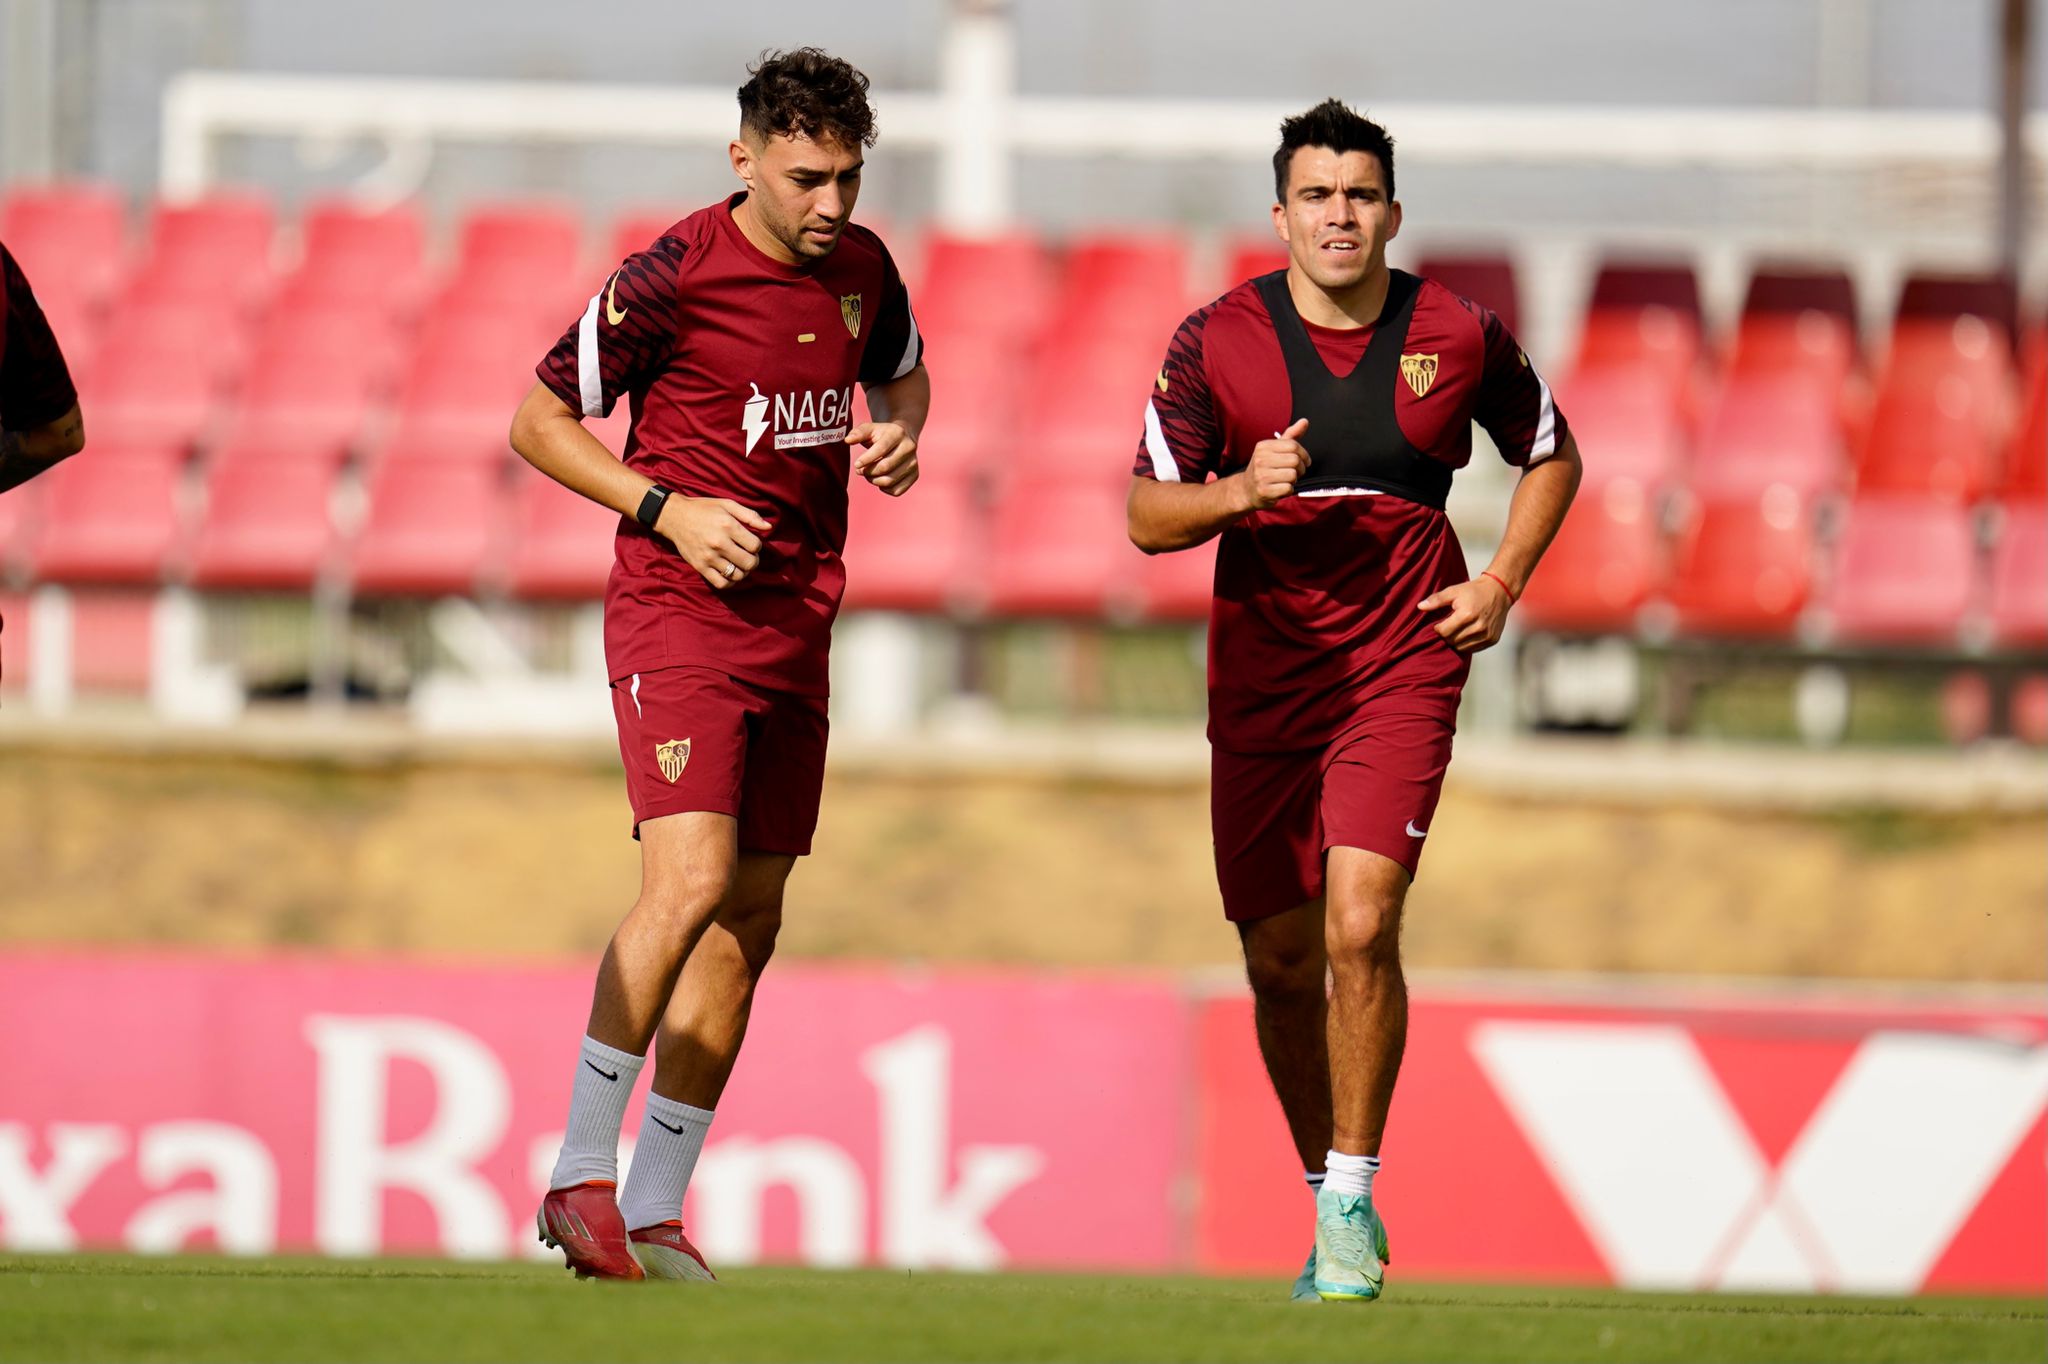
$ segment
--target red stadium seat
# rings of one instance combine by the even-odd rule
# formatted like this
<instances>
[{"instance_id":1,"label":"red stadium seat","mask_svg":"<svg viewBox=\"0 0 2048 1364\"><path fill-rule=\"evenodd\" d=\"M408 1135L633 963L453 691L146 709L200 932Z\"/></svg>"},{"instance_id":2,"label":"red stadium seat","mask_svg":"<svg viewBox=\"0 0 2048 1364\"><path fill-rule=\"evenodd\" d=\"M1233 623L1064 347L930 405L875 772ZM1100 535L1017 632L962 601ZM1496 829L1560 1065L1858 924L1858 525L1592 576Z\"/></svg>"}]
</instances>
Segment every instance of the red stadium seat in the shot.
<instances>
[{"instance_id":1,"label":"red stadium seat","mask_svg":"<svg viewBox=\"0 0 2048 1364\"><path fill-rule=\"evenodd\" d=\"M330 513L336 478L335 465L318 459L271 459L261 451L247 448L218 457L207 476L207 505L194 536L190 556L189 580L196 587L209 590L310 591L336 548Z\"/></svg>"},{"instance_id":2,"label":"red stadium seat","mask_svg":"<svg viewBox=\"0 0 2048 1364\"><path fill-rule=\"evenodd\" d=\"M1627 633L1633 631L1637 617L1660 579L1663 561L1656 506L1650 486L1635 477L1610 475L1582 489L1518 606L1526 627L1562 633Z\"/></svg>"},{"instance_id":3,"label":"red stadium seat","mask_svg":"<svg viewBox=\"0 0 2048 1364\"><path fill-rule=\"evenodd\" d=\"M174 308L124 311L80 385L90 438L178 447L189 450L211 426L221 404L224 380L238 346L201 311Z\"/></svg>"},{"instance_id":4,"label":"red stadium seat","mask_svg":"<svg viewBox=\"0 0 2048 1364\"><path fill-rule=\"evenodd\" d=\"M1968 502L1980 496L1992 482L1995 447L1986 432L1991 420L1974 404L1974 391L1960 378L1946 378L1927 388L1901 384L1888 387L1879 394L1868 433L1857 462L1858 492L1932 496L1954 502Z\"/></svg>"},{"instance_id":5,"label":"red stadium seat","mask_svg":"<svg viewBox=\"0 0 2048 1364\"><path fill-rule=\"evenodd\" d=\"M1267 231L1235 238L1225 243L1223 250L1223 270L1213 289L1207 291L1209 297L1219 296L1246 280L1287 268L1289 259L1286 246ZM1207 297L1197 302L1208 302Z\"/></svg>"},{"instance_id":6,"label":"red stadium seat","mask_svg":"<svg viewBox=\"0 0 2048 1364\"><path fill-rule=\"evenodd\" d=\"M374 300L301 297L284 294L257 331L250 347L259 366L266 351L283 350L304 356L319 355L330 357L333 367L353 374L362 373L380 393L392 384L410 350L412 337L388 308Z\"/></svg>"},{"instance_id":7,"label":"red stadium seat","mask_svg":"<svg viewBox=\"0 0 2048 1364\"><path fill-rule=\"evenodd\" d=\"M2048 506L2035 502L2007 504L2002 511L2000 532L1991 557L1988 610L1992 639L2002 647L2038 649L2048 645Z\"/></svg>"},{"instance_id":8,"label":"red stadium seat","mask_svg":"<svg viewBox=\"0 0 2048 1364\"><path fill-rule=\"evenodd\" d=\"M544 335L531 314L484 311L429 318L401 366L396 405L402 424L472 429L493 424L506 428L519 402L535 383L535 368L555 338Z\"/></svg>"},{"instance_id":9,"label":"red stadium seat","mask_svg":"<svg viewBox=\"0 0 2048 1364\"><path fill-rule=\"evenodd\" d=\"M983 350L946 354L943 402L937 404L920 437L920 462L927 478L940 471L969 483L997 470L1003 458L1017 450L1017 428L1010 415L1017 401L1009 358Z\"/></svg>"},{"instance_id":10,"label":"red stadium seat","mask_svg":"<svg viewBox=\"0 0 2048 1364\"><path fill-rule=\"evenodd\" d=\"M302 263L344 273L373 266L382 271L406 272L420 267L425 249L425 231L419 204L411 202L374 206L342 196L324 196L308 202L301 215Z\"/></svg>"},{"instance_id":11,"label":"red stadium seat","mask_svg":"<svg viewBox=\"0 0 2048 1364\"><path fill-rule=\"evenodd\" d=\"M1815 312L1847 329L1852 341L1859 322L1854 284L1845 271L1835 268L1768 265L1756 268L1749 281L1742 310L1744 322L1767 317L1792 317Z\"/></svg>"},{"instance_id":12,"label":"red stadium seat","mask_svg":"<svg viewBox=\"0 0 2048 1364\"><path fill-rule=\"evenodd\" d=\"M358 308L395 309L418 290L424 267L424 227L418 207L411 203L372 209L342 198L324 198L308 206L302 219L303 251L300 262L282 293L296 304L350 304Z\"/></svg>"},{"instance_id":13,"label":"red stadium seat","mask_svg":"<svg viewBox=\"0 0 2048 1364\"><path fill-rule=\"evenodd\" d=\"M593 601L602 598L615 557L615 540L621 520L617 513L572 491L526 465L515 477L512 518L513 533L505 573L507 591L522 600Z\"/></svg>"},{"instance_id":14,"label":"red stadium seat","mask_svg":"<svg viewBox=\"0 0 2048 1364\"><path fill-rule=\"evenodd\" d=\"M210 468L228 464L278 467L308 465L327 471L330 476L341 468L350 454L350 446L330 432L309 432L285 422L268 420L263 414L242 412L233 420L211 455Z\"/></svg>"},{"instance_id":15,"label":"red stadium seat","mask_svg":"<svg viewBox=\"0 0 2048 1364\"><path fill-rule=\"evenodd\" d=\"M1065 341L1089 345L1130 336L1140 336L1150 350L1161 351L1174 328L1189 310L1187 247L1177 232L1086 234L1070 242L1054 307Z\"/></svg>"},{"instance_id":16,"label":"red stadium seat","mask_svg":"<svg viewBox=\"0 0 2048 1364\"><path fill-rule=\"evenodd\" d=\"M1793 632L1811 589L1813 536L1809 509L1797 496L1776 491L1757 498L1704 502L1695 507L1678 541L1672 576L1665 597L1676 611L1680 630L1693 636L1783 639Z\"/></svg>"},{"instance_id":17,"label":"red stadium seat","mask_svg":"<svg viewBox=\"0 0 2048 1364\"><path fill-rule=\"evenodd\" d=\"M1952 381L1969 387L1968 400L1990 426L1986 434L2001 435L2011 400L2012 368L2010 352L1994 329L1975 316L1950 320L1906 321L1895 327L1879 381L1880 392L1900 388L1925 390Z\"/></svg>"},{"instance_id":18,"label":"red stadium seat","mask_svg":"<svg viewBox=\"0 0 2048 1364\"><path fill-rule=\"evenodd\" d=\"M474 591L502 514L503 489L500 469L457 463L402 463L391 460L379 468L370 483L368 512L360 533L348 553L349 579L358 596L464 596Z\"/></svg>"},{"instance_id":19,"label":"red stadium seat","mask_svg":"<svg viewBox=\"0 0 2048 1364\"><path fill-rule=\"evenodd\" d=\"M180 467L174 453L102 446L65 462L38 480L47 484L40 531L30 558L31 575L40 581L69 584L122 585L154 584L160 580L177 540L180 521Z\"/></svg>"},{"instance_id":20,"label":"red stadium seat","mask_svg":"<svg viewBox=\"0 0 2048 1364\"><path fill-rule=\"evenodd\" d=\"M602 265L610 266L648 248L691 210L684 206L661 210L647 210L631 211L615 219L608 236Z\"/></svg>"},{"instance_id":21,"label":"red stadium seat","mask_svg":"<svg viewBox=\"0 0 2048 1364\"><path fill-rule=\"evenodd\" d=\"M1417 260L1415 273L1436 280L1451 291L1492 311L1511 334L1519 333L1518 290L1513 262L1506 255L1497 253L1426 254Z\"/></svg>"},{"instance_id":22,"label":"red stadium seat","mask_svg":"<svg viewBox=\"0 0 2048 1364\"><path fill-rule=\"evenodd\" d=\"M1001 482L1079 479L1108 487L1125 488L1165 340L1131 333L1116 342L1102 337L1089 346L1047 348L1021 388L1021 417L1015 428L1013 457L996 459L991 472Z\"/></svg>"},{"instance_id":23,"label":"red stadium seat","mask_svg":"<svg viewBox=\"0 0 2048 1364\"><path fill-rule=\"evenodd\" d=\"M1582 369L1616 366L1634 367L1653 372L1673 395L1682 394L1691 383L1702 351L1697 318L1668 308L1657 306L1639 309L1594 311L1587 316L1580 338L1576 367Z\"/></svg>"},{"instance_id":24,"label":"red stadium seat","mask_svg":"<svg viewBox=\"0 0 2048 1364\"><path fill-rule=\"evenodd\" d=\"M498 304L525 308L574 290L578 282L582 234L580 215L572 205L544 201L480 204L465 214L459 229L454 289L470 306Z\"/></svg>"},{"instance_id":25,"label":"red stadium seat","mask_svg":"<svg viewBox=\"0 0 2048 1364\"><path fill-rule=\"evenodd\" d=\"M1759 496L1773 488L1784 489L1806 501L1839 488L1847 472L1837 406L1832 390L1800 377L1754 377L1740 374L1723 387L1703 427L1689 474L1689 486L1700 496L1718 501Z\"/></svg>"},{"instance_id":26,"label":"red stadium seat","mask_svg":"<svg viewBox=\"0 0 2048 1364\"><path fill-rule=\"evenodd\" d=\"M1824 603L1834 637L1849 643L1942 645L1952 643L1972 604L1976 580L1976 557L1968 512L1951 504L1900 498L1858 498L1849 508L1837 545Z\"/></svg>"},{"instance_id":27,"label":"red stadium seat","mask_svg":"<svg viewBox=\"0 0 2048 1364\"><path fill-rule=\"evenodd\" d=\"M292 315L289 323L277 318L258 340L241 399L241 413L250 425L264 430L291 431L310 443L338 444L345 448L355 440L388 372L390 342L374 316L337 312L323 315Z\"/></svg>"},{"instance_id":28,"label":"red stadium seat","mask_svg":"<svg viewBox=\"0 0 2048 1364\"><path fill-rule=\"evenodd\" d=\"M1654 494L1675 478L1683 464L1686 436L1673 395L1657 370L1630 366L1611 366L1576 372L1558 386L1557 405L1567 414L1580 448L1587 453L1587 479L1626 475Z\"/></svg>"},{"instance_id":29,"label":"red stadium seat","mask_svg":"<svg viewBox=\"0 0 2048 1364\"><path fill-rule=\"evenodd\" d=\"M467 422L429 418L414 421L403 416L389 438L372 452L372 463L379 471L388 465L457 465L500 472L513 457L508 438L509 416L495 421L484 419Z\"/></svg>"},{"instance_id":30,"label":"red stadium seat","mask_svg":"<svg viewBox=\"0 0 2048 1364\"><path fill-rule=\"evenodd\" d=\"M1945 322L1964 317L1978 317L2000 333L2000 340L2008 345L2018 332L2018 292L2014 281L2008 276L1932 273L1911 274L1902 287L1895 318L1901 323L1921 319Z\"/></svg>"},{"instance_id":31,"label":"red stadium seat","mask_svg":"<svg viewBox=\"0 0 2048 1364\"><path fill-rule=\"evenodd\" d=\"M982 536L970 483L962 477L925 473L903 497L889 497L857 480L849 493L849 535L845 556L847 579L845 603L850 610L945 612L960 604L968 591L963 576L970 549Z\"/></svg>"},{"instance_id":32,"label":"red stadium seat","mask_svg":"<svg viewBox=\"0 0 2048 1364\"><path fill-rule=\"evenodd\" d=\"M2009 447L2002 482L2003 495L2013 499L2048 499L2048 345L2036 345L2027 366L2022 414Z\"/></svg>"},{"instance_id":33,"label":"red stadium seat","mask_svg":"<svg viewBox=\"0 0 2048 1364\"><path fill-rule=\"evenodd\" d=\"M1015 485L997 502L988 541L986 606L994 615L1096 617L1136 597L1132 580L1143 558L1125 535L1124 488L1077 489L1058 483Z\"/></svg>"},{"instance_id":34,"label":"red stadium seat","mask_svg":"<svg viewBox=\"0 0 2048 1364\"><path fill-rule=\"evenodd\" d=\"M1214 597L1214 579L1219 540L1213 538L1204 544L1187 549L1142 557L1137 566L1135 583L1140 613L1148 620L1197 624L1209 620Z\"/></svg>"},{"instance_id":35,"label":"red stadium seat","mask_svg":"<svg viewBox=\"0 0 2048 1364\"><path fill-rule=\"evenodd\" d=\"M1789 378L1807 381L1825 393L1839 406L1844 390L1858 363L1853 329L1834 315L1817 310L1745 316L1739 325L1729 366L1729 375L1747 378Z\"/></svg>"},{"instance_id":36,"label":"red stadium seat","mask_svg":"<svg viewBox=\"0 0 2048 1364\"><path fill-rule=\"evenodd\" d=\"M987 237L963 237L935 231L927 243L922 281L911 294L921 329L934 338L957 332L983 331L1017 348L1033 343L1048 314L1054 294L1054 280L1050 258L1042 241L1024 233Z\"/></svg>"},{"instance_id":37,"label":"red stadium seat","mask_svg":"<svg viewBox=\"0 0 2048 1364\"><path fill-rule=\"evenodd\" d=\"M229 299L245 307L266 296L272 286L274 213L269 197L250 191L219 191L186 203L159 202L153 209L145 258L133 285L137 296L155 299Z\"/></svg>"},{"instance_id":38,"label":"red stadium seat","mask_svg":"<svg viewBox=\"0 0 2048 1364\"><path fill-rule=\"evenodd\" d=\"M44 185L15 185L0 200L0 239L19 262L47 313L67 312L73 300L90 313L106 306L128 269L128 241L125 206L119 191L112 186L83 183ZM60 342L69 340L60 329Z\"/></svg>"},{"instance_id":39,"label":"red stadium seat","mask_svg":"<svg viewBox=\"0 0 2048 1364\"><path fill-rule=\"evenodd\" d=\"M1629 261L1609 261L1602 264L1595 279L1589 304L1590 313L1661 311L1673 313L1689 321L1695 335L1699 331L1701 314L1696 274L1689 262Z\"/></svg>"}]
</instances>

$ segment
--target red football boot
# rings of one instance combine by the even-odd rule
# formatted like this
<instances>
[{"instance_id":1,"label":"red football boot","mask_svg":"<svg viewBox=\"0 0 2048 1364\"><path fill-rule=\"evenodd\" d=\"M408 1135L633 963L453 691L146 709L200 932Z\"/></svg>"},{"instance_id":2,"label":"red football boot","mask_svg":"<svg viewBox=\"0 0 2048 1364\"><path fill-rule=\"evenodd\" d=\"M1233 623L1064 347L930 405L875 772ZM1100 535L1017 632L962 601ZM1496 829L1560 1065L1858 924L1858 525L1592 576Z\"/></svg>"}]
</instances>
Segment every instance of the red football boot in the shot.
<instances>
[{"instance_id":1,"label":"red football boot","mask_svg":"<svg viewBox=\"0 0 2048 1364\"><path fill-rule=\"evenodd\" d=\"M540 1238L547 1246L563 1250L568 1267L580 1278L641 1280L646 1277L631 1249L615 1198L616 1185L609 1181L590 1181L573 1187L548 1191L536 1219Z\"/></svg>"},{"instance_id":2,"label":"red football boot","mask_svg":"<svg viewBox=\"0 0 2048 1364\"><path fill-rule=\"evenodd\" d=\"M715 1282L717 1277L710 1271L701 1254L686 1237L680 1221L670 1220L659 1224L633 1230L629 1237L632 1252L643 1268L647 1278Z\"/></svg>"}]
</instances>

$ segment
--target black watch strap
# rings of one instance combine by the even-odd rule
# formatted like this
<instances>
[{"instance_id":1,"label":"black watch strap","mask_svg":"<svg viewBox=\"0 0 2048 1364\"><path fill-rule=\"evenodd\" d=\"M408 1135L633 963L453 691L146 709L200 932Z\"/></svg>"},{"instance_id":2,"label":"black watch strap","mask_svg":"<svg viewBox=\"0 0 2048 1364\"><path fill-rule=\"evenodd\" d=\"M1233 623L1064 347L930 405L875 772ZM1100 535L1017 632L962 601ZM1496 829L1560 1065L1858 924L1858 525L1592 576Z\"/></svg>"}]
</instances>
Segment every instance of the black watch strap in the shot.
<instances>
[{"instance_id":1,"label":"black watch strap","mask_svg":"<svg viewBox=\"0 0 2048 1364\"><path fill-rule=\"evenodd\" d=\"M668 498L672 495L671 490L658 484L653 484L644 496L635 514L636 520L647 529L653 529Z\"/></svg>"}]
</instances>

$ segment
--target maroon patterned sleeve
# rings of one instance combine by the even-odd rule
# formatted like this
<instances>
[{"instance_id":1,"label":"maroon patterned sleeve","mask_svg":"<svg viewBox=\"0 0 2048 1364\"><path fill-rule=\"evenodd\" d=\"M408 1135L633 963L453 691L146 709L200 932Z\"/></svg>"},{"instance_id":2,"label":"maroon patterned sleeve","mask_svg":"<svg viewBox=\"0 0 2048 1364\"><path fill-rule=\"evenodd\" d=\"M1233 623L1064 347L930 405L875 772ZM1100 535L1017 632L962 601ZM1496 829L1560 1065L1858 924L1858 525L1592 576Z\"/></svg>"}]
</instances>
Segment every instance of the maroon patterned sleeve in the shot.
<instances>
[{"instance_id":1,"label":"maroon patterned sleeve","mask_svg":"<svg viewBox=\"0 0 2048 1364\"><path fill-rule=\"evenodd\" d=\"M65 415L79 400L59 344L19 265L5 248L0 246L0 272L5 274L4 340L0 342L0 429L26 432L49 425Z\"/></svg>"},{"instance_id":2,"label":"maroon patterned sleeve","mask_svg":"<svg viewBox=\"0 0 2048 1364\"><path fill-rule=\"evenodd\" d=\"M1466 305L1477 317L1481 326L1482 368L1473 417L1492 439L1504 460L1512 466L1530 466L1556 453L1568 430L1550 389L1507 328L1492 311L1467 301Z\"/></svg>"},{"instance_id":3,"label":"maroon patterned sleeve","mask_svg":"<svg viewBox=\"0 0 2048 1364\"><path fill-rule=\"evenodd\" d=\"M1200 483L1216 470L1223 451L1222 433L1207 376L1203 346L1207 322L1215 307L1214 303L1185 319L1171 340L1144 415L1144 427L1132 474L1161 481Z\"/></svg>"},{"instance_id":4,"label":"maroon patterned sleeve","mask_svg":"<svg viewBox=\"0 0 2048 1364\"><path fill-rule=\"evenodd\" d=\"M680 271L686 245L676 237L665 235L645 250L628 257L592 298L578 321L569 328L536 369L539 380L584 418L608 416L622 396L651 381L673 353L677 338Z\"/></svg>"},{"instance_id":5,"label":"maroon patterned sleeve","mask_svg":"<svg viewBox=\"0 0 2048 1364\"><path fill-rule=\"evenodd\" d=\"M862 352L859 381L864 386L886 384L909 375L923 359L923 339L916 325L907 290L889 253L877 240L882 255L884 279L880 308Z\"/></svg>"}]
</instances>

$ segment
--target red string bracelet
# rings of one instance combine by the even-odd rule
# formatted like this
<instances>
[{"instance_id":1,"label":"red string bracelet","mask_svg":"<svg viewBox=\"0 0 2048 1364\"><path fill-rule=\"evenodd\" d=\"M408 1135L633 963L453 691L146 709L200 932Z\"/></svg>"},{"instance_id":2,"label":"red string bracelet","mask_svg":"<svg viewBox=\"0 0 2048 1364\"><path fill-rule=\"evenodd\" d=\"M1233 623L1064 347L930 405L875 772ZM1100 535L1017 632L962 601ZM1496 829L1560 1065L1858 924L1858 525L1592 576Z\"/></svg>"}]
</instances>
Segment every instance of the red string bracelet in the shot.
<instances>
[{"instance_id":1,"label":"red string bracelet","mask_svg":"<svg viewBox=\"0 0 2048 1364\"><path fill-rule=\"evenodd\" d=\"M1508 596L1512 606L1518 602L1518 596L1512 588L1500 577L1489 570L1482 570L1481 575L1493 580L1499 585Z\"/></svg>"}]
</instances>

